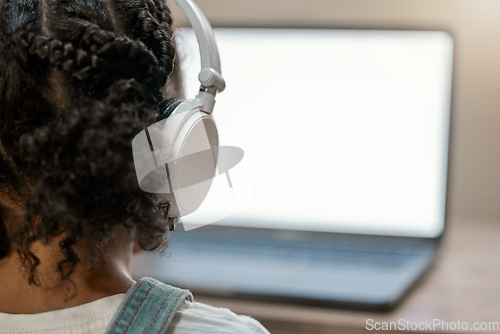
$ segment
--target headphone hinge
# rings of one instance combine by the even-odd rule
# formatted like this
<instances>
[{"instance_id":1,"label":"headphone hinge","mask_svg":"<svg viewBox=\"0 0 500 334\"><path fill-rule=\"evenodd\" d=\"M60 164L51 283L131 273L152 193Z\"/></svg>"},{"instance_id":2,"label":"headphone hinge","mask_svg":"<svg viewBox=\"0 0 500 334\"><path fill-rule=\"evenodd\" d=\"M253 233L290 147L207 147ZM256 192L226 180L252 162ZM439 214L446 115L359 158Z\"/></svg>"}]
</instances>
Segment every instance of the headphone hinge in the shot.
<instances>
[{"instance_id":1,"label":"headphone hinge","mask_svg":"<svg viewBox=\"0 0 500 334\"><path fill-rule=\"evenodd\" d=\"M209 88L214 87L216 88L218 92L222 92L225 88L225 81L220 73L212 68L203 68L200 72L198 76L198 78L202 86L202 87Z\"/></svg>"},{"instance_id":2,"label":"headphone hinge","mask_svg":"<svg viewBox=\"0 0 500 334\"><path fill-rule=\"evenodd\" d=\"M212 113L215 103L215 95L216 91L215 87L209 87L207 88L202 86L196 98L200 100L202 105L201 107L201 111L210 114Z\"/></svg>"}]
</instances>

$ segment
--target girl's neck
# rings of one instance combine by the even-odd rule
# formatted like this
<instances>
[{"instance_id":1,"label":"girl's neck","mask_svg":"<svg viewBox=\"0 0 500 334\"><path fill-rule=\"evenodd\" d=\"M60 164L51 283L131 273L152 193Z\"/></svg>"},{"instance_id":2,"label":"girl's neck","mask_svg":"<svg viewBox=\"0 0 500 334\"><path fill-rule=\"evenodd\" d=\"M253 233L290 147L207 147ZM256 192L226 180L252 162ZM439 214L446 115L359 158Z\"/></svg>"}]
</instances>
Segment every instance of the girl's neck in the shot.
<instances>
[{"instance_id":1,"label":"girl's neck","mask_svg":"<svg viewBox=\"0 0 500 334\"><path fill-rule=\"evenodd\" d=\"M37 241L32 245L31 250L39 258L40 263L35 272L41 286L29 285L27 271L18 254L14 251L0 260L0 276L2 280L0 287L0 312L15 314L33 314L71 307L87 303L105 297L126 292L136 282L131 278L129 265L133 249L133 239L130 232L120 228L102 249L102 255L97 258L92 268L88 270L85 266L92 248L83 244L79 245L75 249L81 260L68 280L62 279L56 267L63 258L59 248L59 242L64 236L55 238L47 244Z\"/></svg>"}]
</instances>

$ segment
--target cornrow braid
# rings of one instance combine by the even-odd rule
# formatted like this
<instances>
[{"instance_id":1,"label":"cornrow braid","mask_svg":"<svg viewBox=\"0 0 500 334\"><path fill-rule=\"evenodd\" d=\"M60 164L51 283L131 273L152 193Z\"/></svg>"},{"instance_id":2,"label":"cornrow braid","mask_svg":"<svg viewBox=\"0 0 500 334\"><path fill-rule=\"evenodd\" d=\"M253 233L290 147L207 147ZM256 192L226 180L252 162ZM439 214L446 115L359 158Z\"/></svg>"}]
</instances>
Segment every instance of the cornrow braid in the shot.
<instances>
[{"instance_id":1,"label":"cornrow braid","mask_svg":"<svg viewBox=\"0 0 500 334\"><path fill-rule=\"evenodd\" d=\"M24 33L19 36L19 45L25 48L24 52L46 61L69 75L74 79L82 81L91 81L94 88L93 93L106 91L110 84L119 79L125 79L132 78L148 86L153 95L153 100L149 103L154 104L161 102L162 96L159 90L163 84L162 76L155 57L146 49L142 43L123 36L116 37L111 33L101 29L95 25L88 25L85 30L77 49L71 42L64 43L54 38L34 33Z\"/></svg>"},{"instance_id":2,"label":"cornrow braid","mask_svg":"<svg viewBox=\"0 0 500 334\"><path fill-rule=\"evenodd\" d=\"M141 41L153 52L157 59L164 77L164 82L174 69L174 65L176 62L176 49L173 37L172 22L170 11L164 1L152 0L112 0L111 5L117 17L117 23L125 32L133 38Z\"/></svg>"},{"instance_id":3,"label":"cornrow braid","mask_svg":"<svg viewBox=\"0 0 500 334\"><path fill-rule=\"evenodd\" d=\"M81 0L77 1L73 0L41 0L45 5L45 15L47 18L45 25L51 36L61 40L78 43L81 39L85 29L91 23L97 25L103 30L112 31L116 30L113 23L112 13L108 11L107 1L101 0Z\"/></svg>"}]
</instances>

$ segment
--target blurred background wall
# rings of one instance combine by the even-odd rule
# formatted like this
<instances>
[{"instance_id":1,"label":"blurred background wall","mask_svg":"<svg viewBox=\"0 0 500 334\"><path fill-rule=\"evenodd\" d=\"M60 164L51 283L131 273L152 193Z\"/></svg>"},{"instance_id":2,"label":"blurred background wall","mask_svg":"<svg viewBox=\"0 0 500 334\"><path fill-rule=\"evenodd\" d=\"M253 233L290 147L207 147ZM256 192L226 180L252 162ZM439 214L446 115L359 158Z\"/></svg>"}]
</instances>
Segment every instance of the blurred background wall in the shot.
<instances>
[{"instance_id":1,"label":"blurred background wall","mask_svg":"<svg viewBox=\"0 0 500 334\"><path fill-rule=\"evenodd\" d=\"M500 1L496 0L254 0L250 1L234 0L195 0L215 26L257 26L318 27L447 30L455 37L455 54L453 100L453 112L449 206L450 220L487 221L497 225L500 221ZM178 25L185 26L187 21L180 10L169 1ZM303 53L307 71L308 52L297 47L297 52Z\"/></svg>"}]
</instances>

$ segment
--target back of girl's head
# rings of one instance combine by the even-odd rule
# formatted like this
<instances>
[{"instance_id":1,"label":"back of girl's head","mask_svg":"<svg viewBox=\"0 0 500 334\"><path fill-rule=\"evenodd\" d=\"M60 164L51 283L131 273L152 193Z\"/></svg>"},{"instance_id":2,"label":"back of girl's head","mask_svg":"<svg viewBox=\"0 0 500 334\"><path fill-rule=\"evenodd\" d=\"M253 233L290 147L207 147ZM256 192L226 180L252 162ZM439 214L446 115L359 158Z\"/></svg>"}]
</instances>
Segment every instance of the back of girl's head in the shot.
<instances>
[{"instance_id":1,"label":"back of girl's head","mask_svg":"<svg viewBox=\"0 0 500 334\"><path fill-rule=\"evenodd\" d=\"M80 259L72 247L82 240L91 240L99 251L99 245L107 241L116 227L121 225L136 231L136 238L142 248L151 250L166 246L166 234L174 219L168 216L169 203L158 196L141 192L137 184L131 150L131 141L136 134L156 120L160 103L180 86L170 12L163 0L3 0L0 10L0 195L5 200L0 202L0 259L15 251L20 254L28 270L30 283L37 283L35 272L39 261L29 247L36 241L47 241L56 236L65 236L60 246L64 259L57 267L63 278L69 278ZM1 203L12 203L26 208L24 215L7 215L7 205Z\"/></svg>"}]
</instances>

